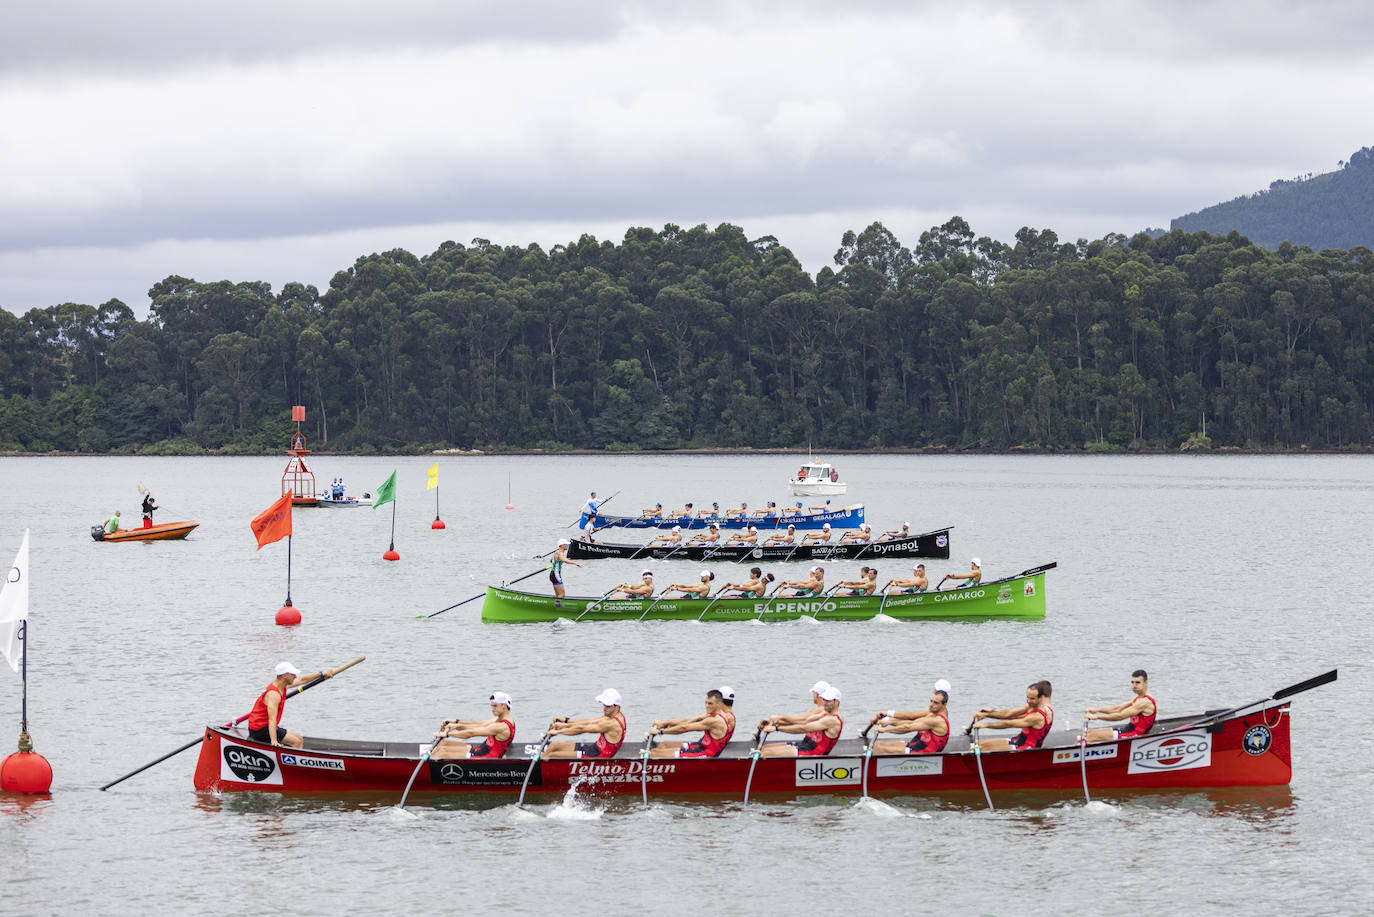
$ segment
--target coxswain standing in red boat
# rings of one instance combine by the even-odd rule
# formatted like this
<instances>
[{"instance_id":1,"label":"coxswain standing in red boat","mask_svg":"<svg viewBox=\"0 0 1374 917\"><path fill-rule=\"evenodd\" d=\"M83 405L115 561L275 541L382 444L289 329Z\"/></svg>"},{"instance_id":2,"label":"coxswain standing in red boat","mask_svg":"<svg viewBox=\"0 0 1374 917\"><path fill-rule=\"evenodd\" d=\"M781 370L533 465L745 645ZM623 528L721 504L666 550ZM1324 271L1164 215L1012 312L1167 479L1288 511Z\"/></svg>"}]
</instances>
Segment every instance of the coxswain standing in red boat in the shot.
<instances>
[{"instance_id":1,"label":"coxswain standing in red boat","mask_svg":"<svg viewBox=\"0 0 1374 917\"><path fill-rule=\"evenodd\" d=\"M651 732L656 735L667 734L680 734L699 730L703 732L702 738L692 743L676 742L662 743L652 749L649 757L660 758L713 758L719 756L731 739L736 723L732 708L735 698L734 690L728 686L706 692L704 714L692 717L654 721Z\"/></svg>"},{"instance_id":2,"label":"coxswain standing in red boat","mask_svg":"<svg viewBox=\"0 0 1374 917\"><path fill-rule=\"evenodd\" d=\"M257 698L247 720L249 738L257 742L301 748L303 743L302 735L287 730L279 725L284 708L286 691L293 686L304 685L321 678L332 678L336 670L328 669L303 677L292 663L284 661L275 666L276 677Z\"/></svg>"},{"instance_id":3,"label":"coxswain standing in red boat","mask_svg":"<svg viewBox=\"0 0 1374 917\"><path fill-rule=\"evenodd\" d=\"M1138 669L1131 673L1131 689L1135 696L1129 701L1109 707L1088 707L1085 714L1092 719L1107 721L1129 720L1128 728L1100 728L1088 730L1086 734L1087 741L1094 742L1143 736L1153 727L1157 714L1156 702L1149 693L1148 678L1146 670Z\"/></svg>"},{"instance_id":4,"label":"coxswain standing in red boat","mask_svg":"<svg viewBox=\"0 0 1374 917\"><path fill-rule=\"evenodd\" d=\"M439 742L431 754L431 758L480 758L493 759L503 757L514 740L515 728L511 714L512 699L507 693L498 691L489 696L492 718L480 721L445 720L436 736ZM471 745L453 740L480 737L485 737L481 743Z\"/></svg>"},{"instance_id":5,"label":"coxswain standing in red boat","mask_svg":"<svg viewBox=\"0 0 1374 917\"><path fill-rule=\"evenodd\" d=\"M916 736L910 742L894 741L873 741L872 752L876 754L931 754L941 752L945 747L951 734L948 716L949 682L943 679L936 682L927 708L913 711L889 711L876 713L872 721L878 733L903 734L915 732Z\"/></svg>"},{"instance_id":6,"label":"coxswain standing in red boat","mask_svg":"<svg viewBox=\"0 0 1374 917\"><path fill-rule=\"evenodd\" d=\"M568 735L599 734L596 741L587 743L559 742L549 744L542 755L547 758L612 758L618 752L625 738L626 721L621 709L622 697L614 688L607 688L594 699L603 706L602 716L573 720L554 720L547 731L554 735Z\"/></svg>"},{"instance_id":7,"label":"coxswain standing in red boat","mask_svg":"<svg viewBox=\"0 0 1374 917\"><path fill-rule=\"evenodd\" d=\"M977 739L981 751L1026 750L1040 748L1053 725L1054 713L1050 703L1052 688L1050 682L1042 680L1027 686L1025 707L1006 709L981 708L975 715L974 729L1021 729L1020 733L1010 739L1003 738Z\"/></svg>"},{"instance_id":8,"label":"coxswain standing in red boat","mask_svg":"<svg viewBox=\"0 0 1374 917\"><path fill-rule=\"evenodd\" d=\"M766 718L759 727L768 731L805 734L801 742L764 744L760 749L760 757L807 757L828 755L838 741L843 729L843 721L839 713L841 692L832 686L827 686L817 694L823 710L820 714L802 722L790 722L796 718L779 716Z\"/></svg>"}]
</instances>

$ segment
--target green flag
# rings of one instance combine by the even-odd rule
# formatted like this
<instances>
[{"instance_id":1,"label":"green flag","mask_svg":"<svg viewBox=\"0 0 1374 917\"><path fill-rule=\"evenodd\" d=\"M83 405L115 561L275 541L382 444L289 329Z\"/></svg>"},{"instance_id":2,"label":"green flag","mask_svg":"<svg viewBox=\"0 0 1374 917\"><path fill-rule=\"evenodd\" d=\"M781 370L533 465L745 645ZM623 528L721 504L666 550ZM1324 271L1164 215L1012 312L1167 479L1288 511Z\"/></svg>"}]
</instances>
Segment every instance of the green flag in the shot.
<instances>
[{"instance_id":1,"label":"green flag","mask_svg":"<svg viewBox=\"0 0 1374 917\"><path fill-rule=\"evenodd\" d=\"M393 471L390 477L382 484L377 489L373 505L374 509L395 500L396 478L396 471Z\"/></svg>"}]
</instances>

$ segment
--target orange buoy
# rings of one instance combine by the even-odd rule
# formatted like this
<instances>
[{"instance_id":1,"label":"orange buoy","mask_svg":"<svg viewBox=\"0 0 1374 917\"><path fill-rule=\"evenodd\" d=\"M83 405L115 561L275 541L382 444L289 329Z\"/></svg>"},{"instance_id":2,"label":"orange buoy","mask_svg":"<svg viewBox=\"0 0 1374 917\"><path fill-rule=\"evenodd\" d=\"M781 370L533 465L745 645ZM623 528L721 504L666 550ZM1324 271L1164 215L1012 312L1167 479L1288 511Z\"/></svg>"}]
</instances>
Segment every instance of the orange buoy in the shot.
<instances>
[{"instance_id":1,"label":"orange buoy","mask_svg":"<svg viewBox=\"0 0 1374 917\"><path fill-rule=\"evenodd\" d=\"M440 518L436 517L430 527L434 530L446 529L446 525Z\"/></svg>"},{"instance_id":2,"label":"orange buoy","mask_svg":"<svg viewBox=\"0 0 1374 917\"><path fill-rule=\"evenodd\" d=\"M0 764L0 788L7 792L30 794L43 794L49 792L53 777L53 772L49 763L42 755L32 751L21 751L8 755ZM28 738L26 733L21 740L21 747L26 743L22 740Z\"/></svg>"},{"instance_id":3,"label":"orange buoy","mask_svg":"<svg viewBox=\"0 0 1374 917\"><path fill-rule=\"evenodd\" d=\"M393 546L386 551L382 556L384 560L391 561L398 561L400 557L399 553L395 551Z\"/></svg>"},{"instance_id":4,"label":"orange buoy","mask_svg":"<svg viewBox=\"0 0 1374 917\"><path fill-rule=\"evenodd\" d=\"M280 626L294 626L300 624L302 620L302 616L297 608L288 602L278 610L275 616L275 623Z\"/></svg>"}]
</instances>

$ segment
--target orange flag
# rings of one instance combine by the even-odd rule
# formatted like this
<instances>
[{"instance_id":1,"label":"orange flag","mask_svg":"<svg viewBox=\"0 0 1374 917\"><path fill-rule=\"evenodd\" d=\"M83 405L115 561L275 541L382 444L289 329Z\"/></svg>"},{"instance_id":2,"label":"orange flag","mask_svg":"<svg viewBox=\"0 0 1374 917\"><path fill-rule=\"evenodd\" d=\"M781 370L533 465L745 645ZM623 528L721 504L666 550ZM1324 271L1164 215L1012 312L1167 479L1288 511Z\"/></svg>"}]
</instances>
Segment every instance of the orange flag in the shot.
<instances>
[{"instance_id":1,"label":"orange flag","mask_svg":"<svg viewBox=\"0 0 1374 917\"><path fill-rule=\"evenodd\" d=\"M258 544L258 549L292 534L292 492L289 491L251 521L251 527Z\"/></svg>"}]
</instances>

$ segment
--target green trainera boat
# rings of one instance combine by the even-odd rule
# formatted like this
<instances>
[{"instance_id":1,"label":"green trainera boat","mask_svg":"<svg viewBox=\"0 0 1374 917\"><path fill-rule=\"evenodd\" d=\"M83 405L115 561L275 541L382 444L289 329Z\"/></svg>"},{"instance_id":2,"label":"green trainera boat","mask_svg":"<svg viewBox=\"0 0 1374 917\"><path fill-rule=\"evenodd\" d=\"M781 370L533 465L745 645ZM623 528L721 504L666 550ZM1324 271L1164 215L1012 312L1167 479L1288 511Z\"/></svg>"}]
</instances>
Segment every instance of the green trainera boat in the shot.
<instances>
[{"instance_id":1,"label":"green trainera boat","mask_svg":"<svg viewBox=\"0 0 1374 917\"><path fill-rule=\"evenodd\" d=\"M813 617L823 620L870 620L881 614L900 620L954 620L1043 619L1046 611L1045 573L1057 565L1049 563L1014 576L973 587L921 593L862 596L829 595L808 597L720 598L604 599L600 597L557 597L492 586L487 588L481 612L483 622L519 623L550 622L562 619L591 621L646 620L762 621L771 622Z\"/></svg>"}]
</instances>

